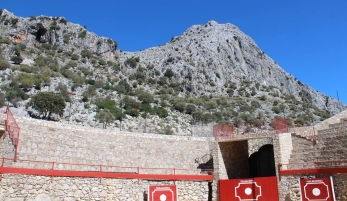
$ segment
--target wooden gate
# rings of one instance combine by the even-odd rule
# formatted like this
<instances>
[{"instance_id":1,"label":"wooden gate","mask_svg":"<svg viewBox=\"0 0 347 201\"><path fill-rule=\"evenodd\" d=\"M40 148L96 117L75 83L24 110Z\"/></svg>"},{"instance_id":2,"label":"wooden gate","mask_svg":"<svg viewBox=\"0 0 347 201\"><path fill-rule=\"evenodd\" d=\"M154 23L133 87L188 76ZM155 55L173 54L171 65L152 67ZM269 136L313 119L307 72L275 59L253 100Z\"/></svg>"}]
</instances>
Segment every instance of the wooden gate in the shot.
<instances>
[{"instance_id":1,"label":"wooden gate","mask_svg":"<svg viewBox=\"0 0 347 201\"><path fill-rule=\"evenodd\" d=\"M220 201L278 201L279 199L278 190L277 177L261 177L245 179L241 179L221 180L219 181L219 185Z\"/></svg>"}]
</instances>

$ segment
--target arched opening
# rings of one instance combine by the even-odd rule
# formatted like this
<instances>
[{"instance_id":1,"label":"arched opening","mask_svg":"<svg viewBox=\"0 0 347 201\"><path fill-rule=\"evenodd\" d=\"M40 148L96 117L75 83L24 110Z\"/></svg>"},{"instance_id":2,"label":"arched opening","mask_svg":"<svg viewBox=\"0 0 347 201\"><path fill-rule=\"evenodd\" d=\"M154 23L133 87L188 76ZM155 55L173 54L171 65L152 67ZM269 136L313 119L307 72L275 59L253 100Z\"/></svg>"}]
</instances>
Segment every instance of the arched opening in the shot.
<instances>
[{"instance_id":1,"label":"arched opening","mask_svg":"<svg viewBox=\"0 0 347 201\"><path fill-rule=\"evenodd\" d=\"M258 152L253 153L249 158L249 171L250 177L261 177L272 176L276 176L275 162L274 157L273 145L268 144L263 146L258 150Z\"/></svg>"}]
</instances>

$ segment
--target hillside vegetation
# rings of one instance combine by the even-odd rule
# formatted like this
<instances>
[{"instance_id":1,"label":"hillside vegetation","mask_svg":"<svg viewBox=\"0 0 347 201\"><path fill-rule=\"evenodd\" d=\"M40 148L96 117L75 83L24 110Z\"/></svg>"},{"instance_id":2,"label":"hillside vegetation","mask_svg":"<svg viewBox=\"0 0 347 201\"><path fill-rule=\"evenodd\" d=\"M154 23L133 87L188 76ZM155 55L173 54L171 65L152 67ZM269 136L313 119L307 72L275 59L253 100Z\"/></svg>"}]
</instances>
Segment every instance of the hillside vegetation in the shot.
<instances>
[{"instance_id":1,"label":"hillside vegetation","mask_svg":"<svg viewBox=\"0 0 347 201\"><path fill-rule=\"evenodd\" d=\"M342 103L316 91L307 85L302 83L279 67L276 63L257 47L254 41L233 25L229 24L222 25L212 21L206 24L193 26L180 36L174 37L167 44L137 52L127 52L117 49L118 44L115 40L95 35L82 26L70 23L64 17L50 17L44 16L24 18L18 17L5 10L0 10L0 106L7 104L18 109L20 115L29 115L35 118L47 118L53 120L107 128L121 128L131 131L186 135L191 133L191 125L214 123L224 124L246 122L255 127L271 127L271 120L276 117L288 119L290 125L300 126L309 125L325 119L345 108ZM58 107L53 107L47 104L53 100ZM47 113L50 108L58 109ZM43 105L47 106L45 111Z\"/></svg>"}]
</instances>

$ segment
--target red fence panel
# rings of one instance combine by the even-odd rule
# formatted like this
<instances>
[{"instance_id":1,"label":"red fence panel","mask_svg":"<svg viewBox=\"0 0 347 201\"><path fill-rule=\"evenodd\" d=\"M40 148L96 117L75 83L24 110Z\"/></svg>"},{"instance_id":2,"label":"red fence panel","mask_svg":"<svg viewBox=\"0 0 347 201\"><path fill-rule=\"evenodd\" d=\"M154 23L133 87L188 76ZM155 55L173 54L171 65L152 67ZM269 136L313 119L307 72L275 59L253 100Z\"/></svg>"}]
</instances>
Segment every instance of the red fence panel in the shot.
<instances>
[{"instance_id":1,"label":"red fence panel","mask_svg":"<svg viewBox=\"0 0 347 201\"><path fill-rule=\"evenodd\" d=\"M288 121L286 119L282 119L276 118L274 120L275 130L276 128L276 134L283 133L287 133L288 131Z\"/></svg>"},{"instance_id":2,"label":"red fence panel","mask_svg":"<svg viewBox=\"0 0 347 201\"><path fill-rule=\"evenodd\" d=\"M278 201L279 199L278 190L277 177L256 177L258 178L241 179L221 180L219 181L220 201Z\"/></svg>"},{"instance_id":3,"label":"red fence panel","mask_svg":"<svg viewBox=\"0 0 347 201\"><path fill-rule=\"evenodd\" d=\"M333 194L330 178L318 178L312 179L300 179L301 200L304 201L333 201L334 193Z\"/></svg>"},{"instance_id":4,"label":"red fence panel","mask_svg":"<svg viewBox=\"0 0 347 201\"><path fill-rule=\"evenodd\" d=\"M214 125L213 132L214 132L214 136L216 140L227 139L232 139L234 136L234 126L232 125Z\"/></svg>"}]
</instances>

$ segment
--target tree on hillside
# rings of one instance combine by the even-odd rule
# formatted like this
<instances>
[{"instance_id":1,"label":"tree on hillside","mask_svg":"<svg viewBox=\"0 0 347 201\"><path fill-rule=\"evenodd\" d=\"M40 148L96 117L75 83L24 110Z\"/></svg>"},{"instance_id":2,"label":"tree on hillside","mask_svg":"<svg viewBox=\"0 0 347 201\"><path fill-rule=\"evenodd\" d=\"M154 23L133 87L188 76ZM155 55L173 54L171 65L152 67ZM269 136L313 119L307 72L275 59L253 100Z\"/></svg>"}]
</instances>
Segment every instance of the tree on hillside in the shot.
<instances>
[{"instance_id":1,"label":"tree on hillside","mask_svg":"<svg viewBox=\"0 0 347 201\"><path fill-rule=\"evenodd\" d=\"M40 115L43 115L43 118L46 119L51 116L52 112L61 116L63 113L64 109L66 105L64 98L61 94L59 94L52 92L40 92L33 96L28 104L28 106L30 106L38 111L39 111Z\"/></svg>"},{"instance_id":2,"label":"tree on hillside","mask_svg":"<svg viewBox=\"0 0 347 201\"><path fill-rule=\"evenodd\" d=\"M103 128L106 129L107 124L111 123L115 120L115 116L107 109L103 109L101 110L96 114L96 118L99 122L103 124Z\"/></svg>"}]
</instances>

